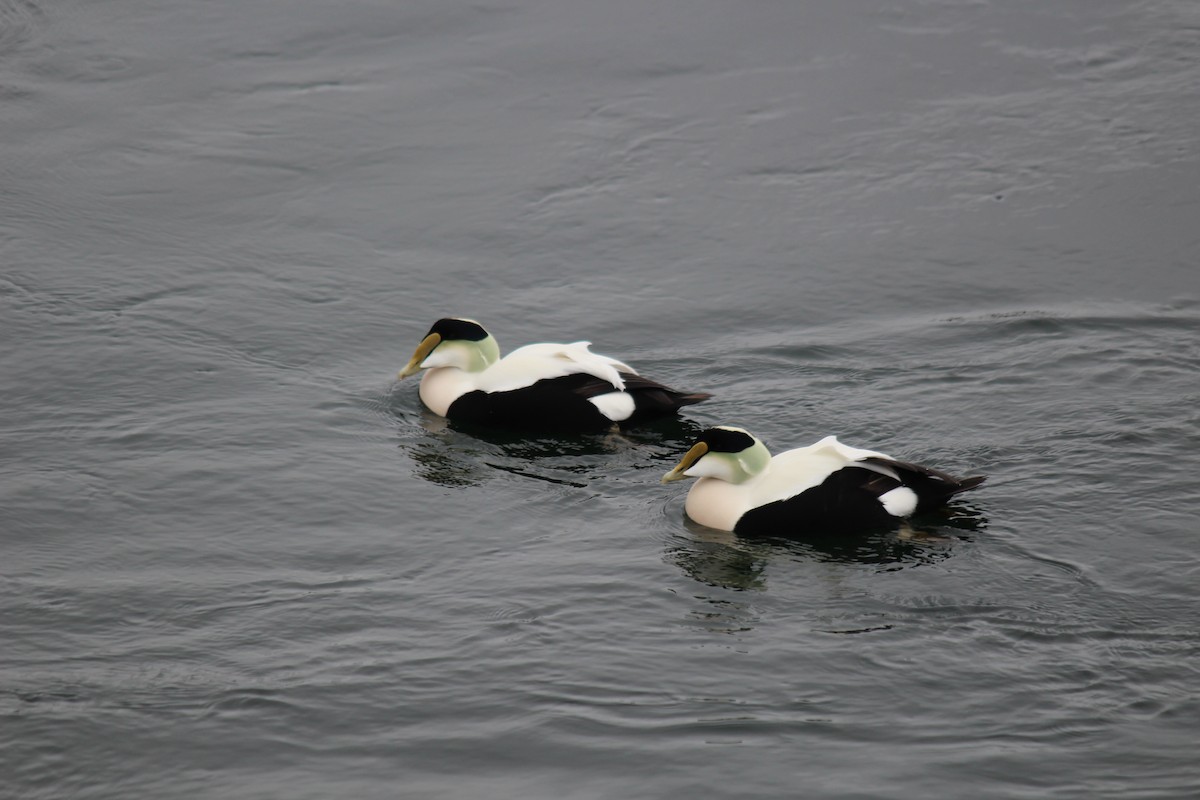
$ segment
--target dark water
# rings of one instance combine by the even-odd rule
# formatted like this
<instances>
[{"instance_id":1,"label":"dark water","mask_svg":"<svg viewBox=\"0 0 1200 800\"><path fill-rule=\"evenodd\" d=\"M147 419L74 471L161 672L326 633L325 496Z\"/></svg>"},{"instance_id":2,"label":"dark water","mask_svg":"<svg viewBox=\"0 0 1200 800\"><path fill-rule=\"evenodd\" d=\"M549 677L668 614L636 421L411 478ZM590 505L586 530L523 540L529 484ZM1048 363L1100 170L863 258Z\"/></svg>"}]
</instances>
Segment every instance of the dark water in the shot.
<instances>
[{"instance_id":1,"label":"dark water","mask_svg":"<svg viewBox=\"0 0 1200 800\"><path fill-rule=\"evenodd\" d=\"M1191 0L808 2L192 2L0 0L0 553L0 794L23 798L615 798L1179 798L1200 796L1199 438L1200 412L1200 6ZM779 450L835 432L848 442L992 479L949 519L847 543L744 542L690 525L682 516L683 486L656 483L700 425L742 423ZM432 319L451 312L483 319L503 345L586 338L661 380L717 396L685 417L623 437L513 441L449 430L420 410L414 384L391 381Z\"/></svg>"}]
</instances>

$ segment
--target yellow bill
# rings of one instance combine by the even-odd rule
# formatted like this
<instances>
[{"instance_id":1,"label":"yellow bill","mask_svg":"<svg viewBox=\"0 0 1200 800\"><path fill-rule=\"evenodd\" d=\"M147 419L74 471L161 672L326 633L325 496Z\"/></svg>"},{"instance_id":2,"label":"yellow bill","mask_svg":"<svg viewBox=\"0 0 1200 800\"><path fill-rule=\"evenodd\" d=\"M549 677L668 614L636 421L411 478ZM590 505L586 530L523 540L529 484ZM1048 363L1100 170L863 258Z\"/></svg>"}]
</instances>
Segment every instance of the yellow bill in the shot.
<instances>
[{"instance_id":1,"label":"yellow bill","mask_svg":"<svg viewBox=\"0 0 1200 800\"><path fill-rule=\"evenodd\" d=\"M401 380L414 374L420 371L421 364L438 345L442 341L441 336L437 333L431 333L423 339L416 349L412 357L403 369L398 373L398 379Z\"/></svg>"},{"instance_id":2,"label":"yellow bill","mask_svg":"<svg viewBox=\"0 0 1200 800\"><path fill-rule=\"evenodd\" d=\"M676 466L662 477L661 483L665 484L687 478L688 476L684 474L690 468L702 457L708 452L708 445L704 442L698 442L691 447Z\"/></svg>"}]
</instances>

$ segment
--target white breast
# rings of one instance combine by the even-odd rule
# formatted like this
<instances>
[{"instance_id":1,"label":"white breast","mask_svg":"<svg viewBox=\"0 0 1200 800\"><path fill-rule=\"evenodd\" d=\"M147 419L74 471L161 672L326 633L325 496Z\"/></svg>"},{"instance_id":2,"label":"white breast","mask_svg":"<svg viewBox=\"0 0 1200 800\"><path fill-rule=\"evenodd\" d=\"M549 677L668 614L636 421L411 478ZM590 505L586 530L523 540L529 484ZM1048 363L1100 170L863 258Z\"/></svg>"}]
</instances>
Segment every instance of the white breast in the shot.
<instances>
[{"instance_id":1,"label":"white breast","mask_svg":"<svg viewBox=\"0 0 1200 800\"><path fill-rule=\"evenodd\" d=\"M746 491L745 484L737 485L715 478L702 477L690 488L685 504L685 510L691 519L703 525L721 530L732 531L739 518L752 507L750 503L750 493Z\"/></svg>"},{"instance_id":2,"label":"white breast","mask_svg":"<svg viewBox=\"0 0 1200 800\"><path fill-rule=\"evenodd\" d=\"M464 394L477 388L470 374L455 367L425 369L419 389L419 395L423 403L436 414L446 416L451 404Z\"/></svg>"}]
</instances>

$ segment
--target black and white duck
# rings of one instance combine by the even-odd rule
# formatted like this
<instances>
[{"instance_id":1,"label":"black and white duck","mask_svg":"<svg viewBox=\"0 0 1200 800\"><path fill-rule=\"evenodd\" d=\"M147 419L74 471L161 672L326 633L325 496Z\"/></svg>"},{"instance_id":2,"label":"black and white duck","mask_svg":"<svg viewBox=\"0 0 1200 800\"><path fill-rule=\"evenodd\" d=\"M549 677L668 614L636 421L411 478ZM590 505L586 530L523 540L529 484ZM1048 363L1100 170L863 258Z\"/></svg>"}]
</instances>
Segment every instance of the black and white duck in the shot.
<instances>
[{"instance_id":1,"label":"black and white duck","mask_svg":"<svg viewBox=\"0 0 1200 800\"><path fill-rule=\"evenodd\" d=\"M956 478L938 470L900 460L878 452L846 446L830 435L809 446L772 455L762 442L740 427L718 426L703 432L676 466L662 477L663 483L698 477L688 494L684 508L691 519L710 528L749 534L796 535L845 532L890 526L907 517L943 506L954 496L980 486L985 476Z\"/></svg>"},{"instance_id":2,"label":"black and white duck","mask_svg":"<svg viewBox=\"0 0 1200 800\"><path fill-rule=\"evenodd\" d=\"M590 351L590 342L528 344L502 357L496 340L476 321L464 318L443 318L433 324L398 377L402 379L425 369L419 391L420 399L431 411L452 420L497 427L529 430L596 431L637 424L658 416L674 414L682 407L709 399L708 393L684 393L642 376L626 363Z\"/></svg>"}]
</instances>

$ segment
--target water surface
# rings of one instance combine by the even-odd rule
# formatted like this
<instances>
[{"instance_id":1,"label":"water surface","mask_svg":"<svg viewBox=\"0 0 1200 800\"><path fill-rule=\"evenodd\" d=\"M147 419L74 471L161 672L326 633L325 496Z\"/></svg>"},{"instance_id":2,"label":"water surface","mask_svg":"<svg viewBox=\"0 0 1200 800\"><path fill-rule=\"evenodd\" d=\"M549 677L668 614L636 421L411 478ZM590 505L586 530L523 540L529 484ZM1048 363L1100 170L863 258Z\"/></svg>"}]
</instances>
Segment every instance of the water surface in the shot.
<instances>
[{"instance_id":1,"label":"water surface","mask_svg":"<svg viewBox=\"0 0 1200 800\"><path fill-rule=\"evenodd\" d=\"M0 2L0 519L1 523L0 777L14 797L493 797L1178 798L1200 793L1196 536L1200 344L1198 110L1200 10L1187 0L1026 2L574 3ZM778 451L825 436L990 479L948 518L850 542L742 541L685 520L682 486L656 483L701 427L744 424ZM681 418L623 436L516 439L450 428L420 408L414 384L391 380L432 321L447 313L479 317L507 349L532 341L586 339L672 385L715 394Z\"/></svg>"}]
</instances>

